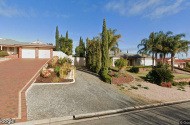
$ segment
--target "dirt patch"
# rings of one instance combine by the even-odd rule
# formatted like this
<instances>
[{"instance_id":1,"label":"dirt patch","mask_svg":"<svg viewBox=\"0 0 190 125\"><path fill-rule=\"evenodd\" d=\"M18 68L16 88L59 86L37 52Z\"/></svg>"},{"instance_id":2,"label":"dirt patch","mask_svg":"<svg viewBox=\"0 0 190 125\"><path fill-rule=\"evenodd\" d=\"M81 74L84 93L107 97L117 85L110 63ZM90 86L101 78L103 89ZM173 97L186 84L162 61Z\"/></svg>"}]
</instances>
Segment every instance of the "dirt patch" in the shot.
<instances>
[{"instance_id":1,"label":"dirt patch","mask_svg":"<svg viewBox=\"0 0 190 125\"><path fill-rule=\"evenodd\" d=\"M178 90L178 87L172 86L172 88L168 88L159 86L158 85L147 82L138 82L136 81L132 83L125 85L128 86L123 89L125 91L130 91L130 92L145 98L149 100L159 101L160 102L175 101L187 99L190 99L190 88L187 84L187 86L184 86L185 91ZM128 89L132 87L130 86L134 86L139 88L137 89L130 89L130 90ZM147 87L150 89L145 89L142 87ZM138 86L140 83L141 87Z\"/></svg>"},{"instance_id":2,"label":"dirt patch","mask_svg":"<svg viewBox=\"0 0 190 125\"><path fill-rule=\"evenodd\" d=\"M51 71L51 76L47 78L44 78L40 76L36 79L35 83L52 83L53 79L53 78L57 77L56 73L52 72ZM71 82L74 80L72 79L63 79L59 78L59 80L60 84L62 82Z\"/></svg>"},{"instance_id":3,"label":"dirt patch","mask_svg":"<svg viewBox=\"0 0 190 125\"><path fill-rule=\"evenodd\" d=\"M112 76L112 84L119 84L132 82L134 79L130 74L119 74L118 72L114 72L114 71L110 73L107 73ZM118 73L118 79L116 76L115 78L115 73Z\"/></svg>"}]
</instances>

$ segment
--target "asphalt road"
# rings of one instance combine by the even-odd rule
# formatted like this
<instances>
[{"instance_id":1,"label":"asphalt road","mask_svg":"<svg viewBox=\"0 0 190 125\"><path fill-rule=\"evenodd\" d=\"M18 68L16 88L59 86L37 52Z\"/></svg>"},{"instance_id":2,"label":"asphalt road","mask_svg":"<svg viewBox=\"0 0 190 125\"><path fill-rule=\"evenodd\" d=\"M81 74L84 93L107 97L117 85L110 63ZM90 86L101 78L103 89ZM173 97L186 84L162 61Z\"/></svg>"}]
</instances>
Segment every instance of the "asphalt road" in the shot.
<instances>
[{"instance_id":1,"label":"asphalt road","mask_svg":"<svg viewBox=\"0 0 190 125\"><path fill-rule=\"evenodd\" d=\"M121 114L114 115L109 117L98 117L100 118L95 120L91 119L86 119L86 121L79 120L75 123L71 124L72 125L156 125L154 124L163 125L179 125L179 120L190 120L190 102L186 103L184 103L167 106L151 109L143 110L139 111L135 111ZM83 122L80 122L81 121Z\"/></svg>"}]
</instances>

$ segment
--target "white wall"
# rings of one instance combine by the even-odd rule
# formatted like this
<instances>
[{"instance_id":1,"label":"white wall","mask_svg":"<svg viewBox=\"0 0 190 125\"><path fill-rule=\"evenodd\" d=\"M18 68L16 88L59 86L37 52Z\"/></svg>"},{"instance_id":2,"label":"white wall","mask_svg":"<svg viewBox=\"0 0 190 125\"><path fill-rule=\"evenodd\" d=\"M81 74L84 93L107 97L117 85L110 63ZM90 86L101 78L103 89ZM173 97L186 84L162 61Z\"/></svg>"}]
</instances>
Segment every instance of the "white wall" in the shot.
<instances>
[{"instance_id":1,"label":"white wall","mask_svg":"<svg viewBox=\"0 0 190 125\"><path fill-rule=\"evenodd\" d=\"M72 57L72 55L69 56L61 51L53 51L53 56L58 56L60 58L68 58L72 60L72 65L79 66L86 66L86 58L84 57Z\"/></svg>"},{"instance_id":2,"label":"white wall","mask_svg":"<svg viewBox=\"0 0 190 125\"><path fill-rule=\"evenodd\" d=\"M145 66L148 66L152 65L152 58L145 58ZM155 65L155 60L154 62L154 67ZM143 57L142 59L144 60Z\"/></svg>"}]
</instances>

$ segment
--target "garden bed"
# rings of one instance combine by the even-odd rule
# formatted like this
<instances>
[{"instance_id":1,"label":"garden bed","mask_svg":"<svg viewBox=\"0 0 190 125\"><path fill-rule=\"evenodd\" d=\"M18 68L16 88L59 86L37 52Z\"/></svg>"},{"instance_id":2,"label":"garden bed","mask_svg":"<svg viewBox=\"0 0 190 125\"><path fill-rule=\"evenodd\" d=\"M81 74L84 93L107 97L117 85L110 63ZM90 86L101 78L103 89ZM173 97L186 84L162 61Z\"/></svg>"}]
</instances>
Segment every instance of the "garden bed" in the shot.
<instances>
[{"instance_id":1,"label":"garden bed","mask_svg":"<svg viewBox=\"0 0 190 125\"><path fill-rule=\"evenodd\" d=\"M51 76L47 78L45 78L41 76L40 76L36 79L35 83L53 83L53 79L58 76L55 74L57 73L51 72ZM66 82L71 82L74 80L72 79L63 79L59 78L59 83Z\"/></svg>"},{"instance_id":2,"label":"garden bed","mask_svg":"<svg viewBox=\"0 0 190 125\"><path fill-rule=\"evenodd\" d=\"M107 73L112 76L112 84L119 84L132 82L134 79L131 75L127 74L121 74L117 72L112 71L111 73ZM115 73L118 73L118 77L115 77Z\"/></svg>"}]
</instances>

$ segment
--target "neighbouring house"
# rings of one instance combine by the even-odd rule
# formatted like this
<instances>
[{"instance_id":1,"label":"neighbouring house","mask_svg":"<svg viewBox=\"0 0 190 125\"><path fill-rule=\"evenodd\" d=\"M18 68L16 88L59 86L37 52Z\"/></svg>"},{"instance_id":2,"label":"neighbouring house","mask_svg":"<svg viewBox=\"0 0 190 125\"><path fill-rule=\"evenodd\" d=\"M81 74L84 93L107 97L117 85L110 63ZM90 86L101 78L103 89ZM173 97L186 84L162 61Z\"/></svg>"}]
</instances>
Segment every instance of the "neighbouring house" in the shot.
<instances>
[{"instance_id":1,"label":"neighbouring house","mask_svg":"<svg viewBox=\"0 0 190 125\"><path fill-rule=\"evenodd\" d=\"M53 56L53 48L55 48L55 46L49 45L45 43L43 43L39 41L31 42L32 43L24 42L19 42L14 40L8 39L4 39L0 38L0 50L3 51L7 51L9 55L8 57L11 58L52 58Z\"/></svg>"},{"instance_id":2,"label":"neighbouring house","mask_svg":"<svg viewBox=\"0 0 190 125\"><path fill-rule=\"evenodd\" d=\"M115 53L111 51L110 54L110 58L114 59L113 60L113 64L114 68L115 66L114 62L119 59L121 58L129 60L128 61L128 66L151 66L152 64L152 57L144 55L138 54L133 54L121 52L117 54L113 54ZM155 66L155 62L154 60L154 64Z\"/></svg>"},{"instance_id":3,"label":"neighbouring house","mask_svg":"<svg viewBox=\"0 0 190 125\"><path fill-rule=\"evenodd\" d=\"M182 68L186 67L186 61L181 59L179 59L175 57L174 58L174 67ZM165 58L165 63L171 65L171 58ZM158 59L157 61L158 63L162 63L163 61L163 59Z\"/></svg>"}]
</instances>

